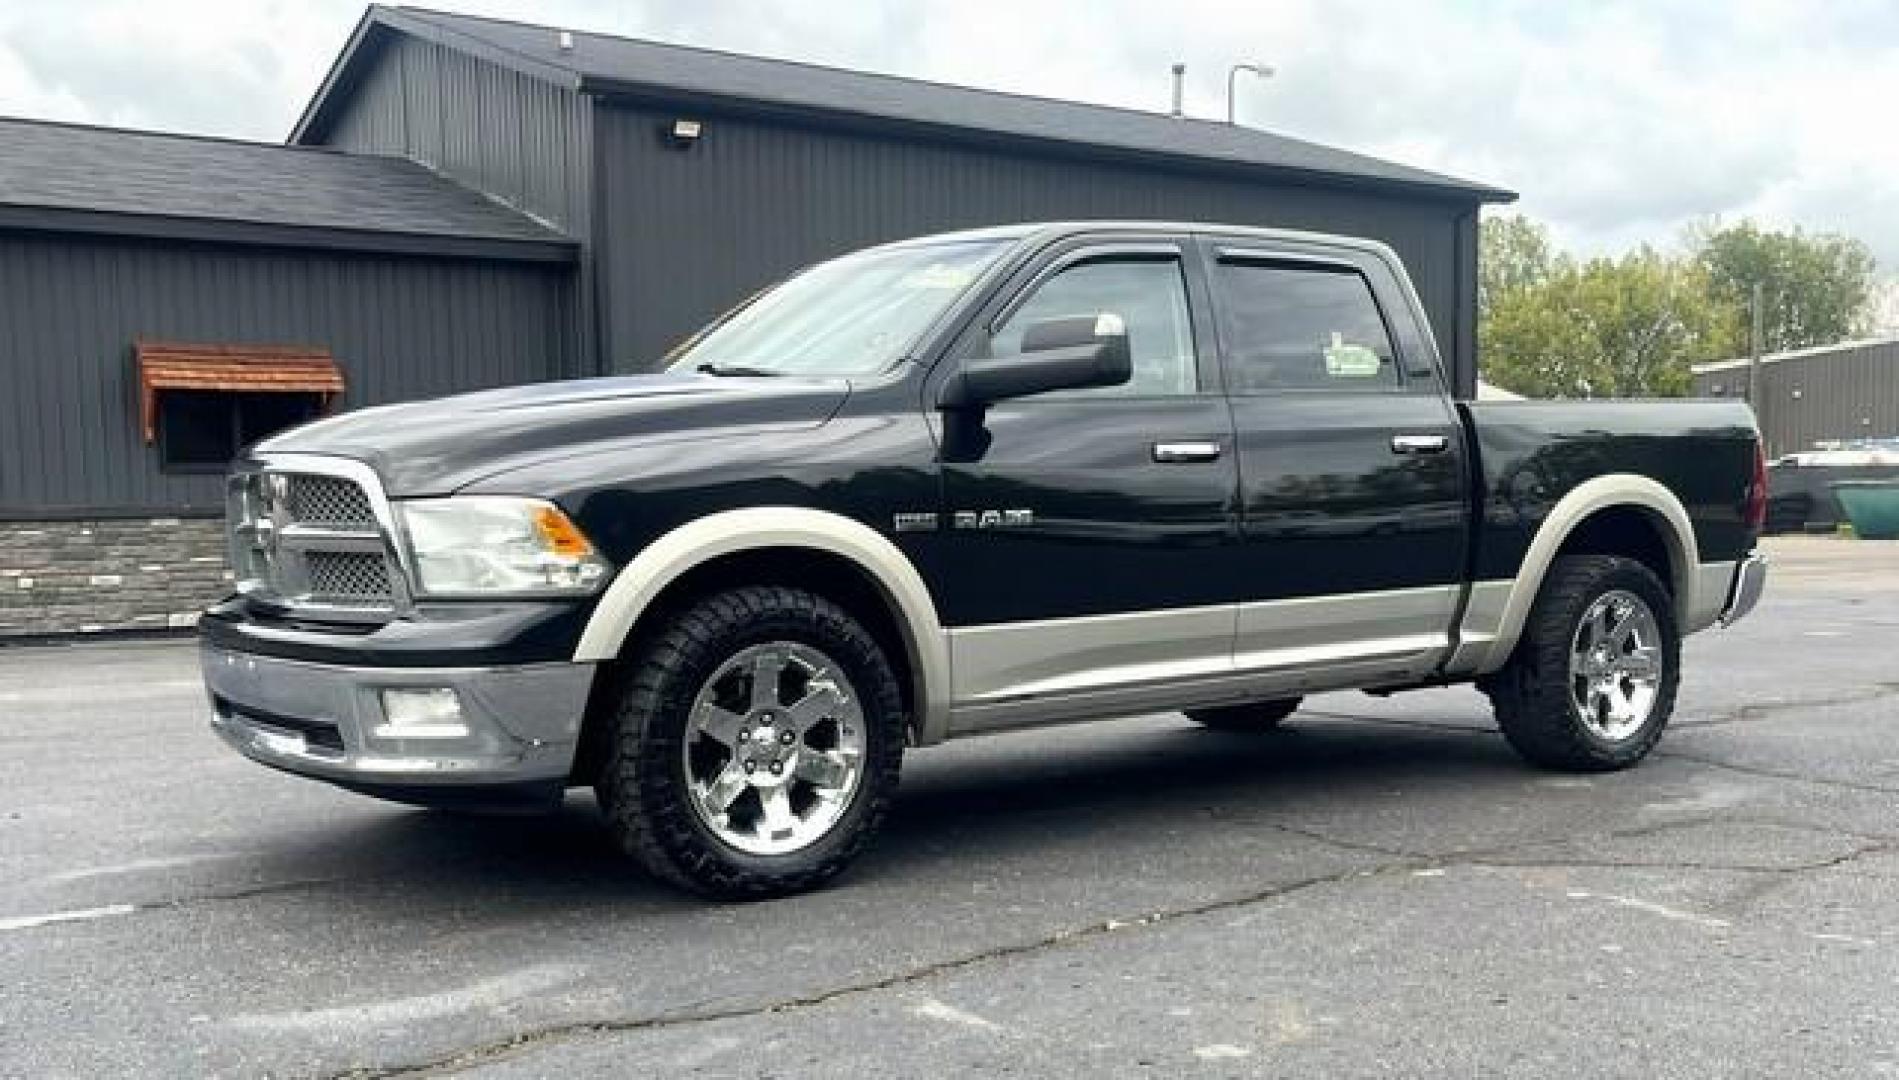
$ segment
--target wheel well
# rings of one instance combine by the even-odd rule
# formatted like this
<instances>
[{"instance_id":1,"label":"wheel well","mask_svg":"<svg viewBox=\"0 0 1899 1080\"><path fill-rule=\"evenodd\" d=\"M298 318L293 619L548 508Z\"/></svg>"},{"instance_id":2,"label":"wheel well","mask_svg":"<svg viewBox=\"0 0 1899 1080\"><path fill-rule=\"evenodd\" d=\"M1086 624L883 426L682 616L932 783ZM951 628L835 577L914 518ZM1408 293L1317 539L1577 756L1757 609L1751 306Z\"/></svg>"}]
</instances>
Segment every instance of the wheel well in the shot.
<instances>
[{"instance_id":1,"label":"wheel well","mask_svg":"<svg viewBox=\"0 0 1899 1080\"><path fill-rule=\"evenodd\" d=\"M1664 531L1668 526L1648 510L1634 506L1624 505L1605 508L1594 512L1577 525L1558 548L1557 555L1594 554L1623 556L1642 563L1654 573L1671 596L1675 596L1677 586L1672 548Z\"/></svg>"},{"instance_id":2,"label":"wheel well","mask_svg":"<svg viewBox=\"0 0 1899 1080\"><path fill-rule=\"evenodd\" d=\"M907 638L900 625L895 604L869 572L844 556L812 548L776 547L733 552L696 565L665 586L640 615L622 645L617 659L602 666L585 716L572 778L576 783L590 783L604 753L599 734L607 727L602 714L613 707L623 666L670 617L700 598L733 588L757 585L781 585L809 590L841 606L858 619L878 643L895 670L906 713L914 723L919 715L914 661Z\"/></svg>"}]
</instances>

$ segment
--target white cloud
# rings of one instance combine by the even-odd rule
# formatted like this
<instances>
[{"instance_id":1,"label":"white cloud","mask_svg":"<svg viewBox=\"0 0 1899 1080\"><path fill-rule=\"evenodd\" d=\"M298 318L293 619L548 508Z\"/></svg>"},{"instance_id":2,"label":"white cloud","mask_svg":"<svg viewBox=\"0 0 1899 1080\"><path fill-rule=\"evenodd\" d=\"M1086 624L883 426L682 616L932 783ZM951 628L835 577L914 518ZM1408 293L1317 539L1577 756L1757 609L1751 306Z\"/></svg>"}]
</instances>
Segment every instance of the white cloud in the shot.
<instances>
[{"instance_id":1,"label":"white cloud","mask_svg":"<svg viewBox=\"0 0 1899 1080\"><path fill-rule=\"evenodd\" d=\"M741 0L438 0L470 11L1009 90L1164 110L1171 61L1189 63L1189 112L1222 116L1226 65L1257 58L1280 69L1275 79L1240 81L1241 119L1275 130L1513 188L1524 194L1520 209L1550 222L1563 242L1591 252L1675 239L1687 221L1714 215L1849 232L1868 241L1888 268L1899 265L1899 141L1886 137L1883 111L1899 97L1899 10L1884 0L1700 0L1662 5L1626 0L1584 6L1508 0L1428 5L1356 0L960 0L852 0L767 6ZM348 0L67 0L55 6L0 0L0 112L280 139L362 12Z\"/></svg>"}]
</instances>

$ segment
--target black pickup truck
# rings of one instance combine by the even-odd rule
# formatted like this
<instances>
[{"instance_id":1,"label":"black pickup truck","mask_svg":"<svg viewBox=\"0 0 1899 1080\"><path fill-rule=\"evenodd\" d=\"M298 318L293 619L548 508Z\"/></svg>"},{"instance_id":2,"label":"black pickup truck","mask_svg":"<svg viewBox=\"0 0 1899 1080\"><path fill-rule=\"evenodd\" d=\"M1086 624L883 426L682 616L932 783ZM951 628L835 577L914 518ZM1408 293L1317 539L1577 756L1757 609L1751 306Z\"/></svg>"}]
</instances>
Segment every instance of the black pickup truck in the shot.
<instances>
[{"instance_id":1,"label":"black pickup truck","mask_svg":"<svg viewBox=\"0 0 1899 1080\"><path fill-rule=\"evenodd\" d=\"M232 473L229 512L238 592L202 618L202 664L217 733L258 762L384 797L426 804L553 800L588 785L630 854L663 878L718 896L793 892L831 878L864 847L892 800L904 749L1037 724L1174 709L1220 732L1262 732L1289 717L1308 692L1474 683L1490 696L1504 737L1542 767L1601 771L1634 764L1658 741L1675 701L1681 636L1742 617L1760 596L1766 564L1754 551L1766 494L1760 444L1747 407L1723 403L1473 403L1453 400L1421 308L1394 253L1363 240L1212 225L1086 223L1002 228L893 243L814 266L755 297L674 351L663 374L531 386L347 413L269 439Z\"/></svg>"}]
</instances>

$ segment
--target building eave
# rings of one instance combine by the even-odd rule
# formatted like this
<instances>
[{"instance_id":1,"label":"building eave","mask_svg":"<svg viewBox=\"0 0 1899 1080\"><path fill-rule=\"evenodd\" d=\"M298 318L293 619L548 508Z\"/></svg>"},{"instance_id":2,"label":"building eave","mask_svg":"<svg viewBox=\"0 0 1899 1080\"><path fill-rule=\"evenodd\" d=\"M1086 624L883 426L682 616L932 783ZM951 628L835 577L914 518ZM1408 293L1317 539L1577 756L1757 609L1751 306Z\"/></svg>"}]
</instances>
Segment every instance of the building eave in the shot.
<instances>
[{"instance_id":1,"label":"building eave","mask_svg":"<svg viewBox=\"0 0 1899 1080\"><path fill-rule=\"evenodd\" d=\"M1518 197L1515 191L1448 179L1444 183L1363 175L1244 159L1175 153L1088 140L1049 138L1000 130L939 123L844 108L823 108L800 102L780 102L750 97L738 98L586 75L578 81L577 90L606 102L635 106L704 109L728 115L897 137L1019 150L1090 160L1142 164L1204 175L1240 175L1294 182L1301 185L1436 198L1461 205L1513 203Z\"/></svg>"},{"instance_id":2,"label":"building eave","mask_svg":"<svg viewBox=\"0 0 1899 1080\"><path fill-rule=\"evenodd\" d=\"M0 232L21 232L194 242L248 246L424 256L497 261L569 264L578 258L578 243L567 239L543 240L291 225L230 219L212 219L32 206L0 205Z\"/></svg>"}]
</instances>

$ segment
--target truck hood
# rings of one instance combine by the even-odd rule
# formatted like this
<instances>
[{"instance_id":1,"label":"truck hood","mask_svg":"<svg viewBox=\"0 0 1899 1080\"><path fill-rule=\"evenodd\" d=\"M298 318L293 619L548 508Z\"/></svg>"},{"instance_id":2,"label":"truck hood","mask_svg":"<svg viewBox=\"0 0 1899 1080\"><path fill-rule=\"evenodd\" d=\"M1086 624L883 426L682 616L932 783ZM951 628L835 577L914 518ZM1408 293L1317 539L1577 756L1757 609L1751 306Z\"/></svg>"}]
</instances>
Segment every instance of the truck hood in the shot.
<instances>
[{"instance_id":1,"label":"truck hood","mask_svg":"<svg viewBox=\"0 0 1899 1080\"><path fill-rule=\"evenodd\" d=\"M573 380L470 393L423 402L367 408L301 426L263 441L254 449L260 453L316 453L360 460L376 470L392 498L445 495L493 474L579 453L608 452L631 441L745 437L820 425L835 413L849 394L849 383L836 379L718 377L668 374Z\"/></svg>"}]
</instances>

